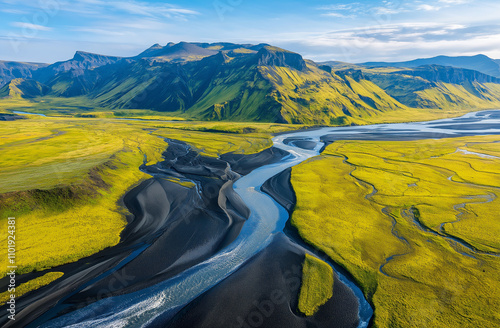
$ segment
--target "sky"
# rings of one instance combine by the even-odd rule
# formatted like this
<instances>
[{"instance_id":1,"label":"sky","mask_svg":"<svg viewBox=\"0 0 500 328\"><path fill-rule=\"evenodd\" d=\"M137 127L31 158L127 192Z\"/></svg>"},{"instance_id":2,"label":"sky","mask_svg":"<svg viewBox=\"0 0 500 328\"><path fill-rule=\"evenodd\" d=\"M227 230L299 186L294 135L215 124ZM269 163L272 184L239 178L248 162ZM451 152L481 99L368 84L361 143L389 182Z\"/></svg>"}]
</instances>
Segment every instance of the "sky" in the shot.
<instances>
[{"instance_id":1,"label":"sky","mask_svg":"<svg viewBox=\"0 0 500 328\"><path fill-rule=\"evenodd\" d=\"M354 1L236 0L180 1L132 0L126 1L110 0L0 0L0 60L39 62L51 63L72 58L77 50L116 56L134 56L156 43L165 45L169 42L204 42L267 43L300 53L306 58L318 61L334 60L355 63L370 61L399 61L443 55L467 55L484 54L500 60L500 0L434 0Z\"/></svg>"}]
</instances>

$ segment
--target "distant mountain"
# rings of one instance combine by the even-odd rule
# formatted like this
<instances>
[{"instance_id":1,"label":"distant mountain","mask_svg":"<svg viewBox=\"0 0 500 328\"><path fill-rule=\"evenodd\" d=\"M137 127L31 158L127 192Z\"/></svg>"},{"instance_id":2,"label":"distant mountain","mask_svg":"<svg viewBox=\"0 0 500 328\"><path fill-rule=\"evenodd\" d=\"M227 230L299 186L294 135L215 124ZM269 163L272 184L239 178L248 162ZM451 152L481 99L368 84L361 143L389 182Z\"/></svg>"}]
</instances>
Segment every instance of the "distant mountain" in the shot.
<instances>
[{"instance_id":1,"label":"distant mountain","mask_svg":"<svg viewBox=\"0 0 500 328\"><path fill-rule=\"evenodd\" d=\"M32 78L32 73L36 70L43 67L48 66L48 64L36 63L8 62L10 61L0 61L0 88L6 84L10 81L14 79L21 78Z\"/></svg>"},{"instance_id":2,"label":"distant mountain","mask_svg":"<svg viewBox=\"0 0 500 328\"><path fill-rule=\"evenodd\" d=\"M425 59L420 59L403 62L368 62L359 65L362 65L372 67L407 67L412 68L427 65L438 65L469 69L478 71L485 74L500 78L500 61L492 59L484 55L478 55L474 56L463 56L457 57L441 56Z\"/></svg>"},{"instance_id":3,"label":"distant mountain","mask_svg":"<svg viewBox=\"0 0 500 328\"><path fill-rule=\"evenodd\" d=\"M49 93L51 89L47 86L33 80L18 79L14 79L5 85L0 89L0 97L2 98L6 97L13 98L23 98L30 99L38 97L43 96Z\"/></svg>"},{"instance_id":4,"label":"distant mountain","mask_svg":"<svg viewBox=\"0 0 500 328\"><path fill-rule=\"evenodd\" d=\"M442 83L460 84L477 82L480 83L500 83L500 79L474 70L435 65L429 65L425 66L420 66L410 70L395 72L393 74L402 74L420 77L431 82Z\"/></svg>"},{"instance_id":5,"label":"distant mountain","mask_svg":"<svg viewBox=\"0 0 500 328\"><path fill-rule=\"evenodd\" d=\"M45 83L57 74L72 71L77 75L82 73L86 70L93 69L102 66L114 63L123 59L122 57L107 56L85 52L77 51L71 60L58 62L39 69L33 72L33 78L38 81Z\"/></svg>"},{"instance_id":6,"label":"distant mountain","mask_svg":"<svg viewBox=\"0 0 500 328\"><path fill-rule=\"evenodd\" d=\"M391 96L407 106L415 108L436 108L443 109L466 108L491 108L500 106L500 79L472 70L434 65L428 65L411 69L397 70L385 72L374 69L364 71L367 77L382 88Z\"/></svg>"},{"instance_id":7,"label":"distant mountain","mask_svg":"<svg viewBox=\"0 0 500 328\"><path fill-rule=\"evenodd\" d=\"M25 68L25 78L14 79L0 89L0 97L19 97L37 99L46 95L53 97L87 97L99 106L114 109L149 109L201 120L257 121L318 124L354 124L389 111L406 111L412 108L447 109L471 109L500 107L500 78L474 70L433 64L408 68L373 67L339 62L317 63L304 59L300 54L266 44L198 43L179 42L163 46L156 44L135 57L123 58L77 52L72 59L47 66Z\"/></svg>"}]
</instances>

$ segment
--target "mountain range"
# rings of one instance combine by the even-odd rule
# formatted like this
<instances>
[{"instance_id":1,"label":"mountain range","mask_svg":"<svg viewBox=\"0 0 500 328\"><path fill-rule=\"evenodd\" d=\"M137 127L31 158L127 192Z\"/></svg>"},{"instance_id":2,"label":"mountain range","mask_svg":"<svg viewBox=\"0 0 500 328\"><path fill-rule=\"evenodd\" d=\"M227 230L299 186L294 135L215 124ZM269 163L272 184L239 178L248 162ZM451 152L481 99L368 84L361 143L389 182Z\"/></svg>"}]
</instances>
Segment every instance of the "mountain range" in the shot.
<instances>
[{"instance_id":1,"label":"mountain range","mask_svg":"<svg viewBox=\"0 0 500 328\"><path fill-rule=\"evenodd\" d=\"M68 99L75 97L88 99L99 106L114 109L147 109L195 119L327 124L349 124L360 118L372 117L388 111L399 111L420 108L455 110L460 109L492 108L500 106L500 62L481 55L472 57L440 57L403 63L366 63L357 65L337 62L316 63L305 59L299 54L266 44L198 43L179 42L163 46L156 44L133 58L113 57L78 51L72 59L51 64L0 62L0 97L21 98L39 101L45 97Z\"/></svg>"},{"instance_id":2,"label":"mountain range","mask_svg":"<svg viewBox=\"0 0 500 328\"><path fill-rule=\"evenodd\" d=\"M361 65L371 67L406 67L411 68L428 65L432 65L449 66L459 68L464 68L478 71L495 77L500 78L500 60L495 60L483 55L478 55L474 56L460 56L456 57L440 56L424 59L419 59L403 62L371 62L360 64Z\"/></svg>"}]
</instances>

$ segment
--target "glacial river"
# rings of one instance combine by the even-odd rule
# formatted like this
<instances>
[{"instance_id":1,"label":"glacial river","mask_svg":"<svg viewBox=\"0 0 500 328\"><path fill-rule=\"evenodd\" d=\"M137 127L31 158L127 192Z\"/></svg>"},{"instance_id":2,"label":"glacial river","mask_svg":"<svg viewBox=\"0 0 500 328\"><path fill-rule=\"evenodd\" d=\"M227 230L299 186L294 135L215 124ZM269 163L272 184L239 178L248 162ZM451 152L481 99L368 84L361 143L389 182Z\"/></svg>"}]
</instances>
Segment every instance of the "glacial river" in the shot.
<instances>
[{"instance_id":1,"label":"glacial river","mask_svg":"<svg viewBox=\"0 0 500 328\"><path fill-rule=\"evenodd\" d=\"M458 118L416 123L386 124L351 127L327 128L283 134L273 138L274 146L286 151L290 154L277 163L263 166L234 182L234 188L251 211L250 216L237 239L214 257L187 270L178 276L142 290L130 294L107 298L48 322L42 327L148 327L159 317L168 318L188 303L223 280L269 244L275 234L283 231L288 218L288 212L268 195L261 191L261 186L269 179L284 170L319 154L324 145L323 140L331 141L348 139L359 140L410 140L494 134L500 134L500 110L471 113ZM372 309L357 286L348 278L337 272L340 278L356 295L360 304L359 311L360 327L366 327L373 313ZM310 141L316 144L314 149L305 149L295 146L297 140Z\"/></svg>"}]
</instances>

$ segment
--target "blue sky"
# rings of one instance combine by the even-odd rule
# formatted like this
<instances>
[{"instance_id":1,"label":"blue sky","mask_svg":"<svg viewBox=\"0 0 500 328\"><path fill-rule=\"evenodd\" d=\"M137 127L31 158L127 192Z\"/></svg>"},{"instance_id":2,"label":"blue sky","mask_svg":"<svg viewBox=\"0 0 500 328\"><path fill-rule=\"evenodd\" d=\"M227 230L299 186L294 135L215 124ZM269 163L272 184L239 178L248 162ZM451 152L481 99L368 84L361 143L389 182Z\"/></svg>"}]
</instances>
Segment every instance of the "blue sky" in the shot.
<instances>
[{"instance_id":1,"label":"blue sky","mask_svg":"<svg viewBox=\"0 0 500 328\"><path fill-rule=\"evenodd\" d=\"M332 60L355 62L378 60L398 61L443 54L450 55L471 55L482 53L500 60L500 1L452 0L330 1L317 0L301 1L244 0L172 1L136 0L126 1L110 0L0 0L0 59L7 60L42 62L53 62L71 58L76 50L80 50L118 56L131 56L137 54L153 44L184 41L215 42L220 41L248 43L268 43L301 53L307 58L319 61Z\"/></svg>"}]
</instances>

